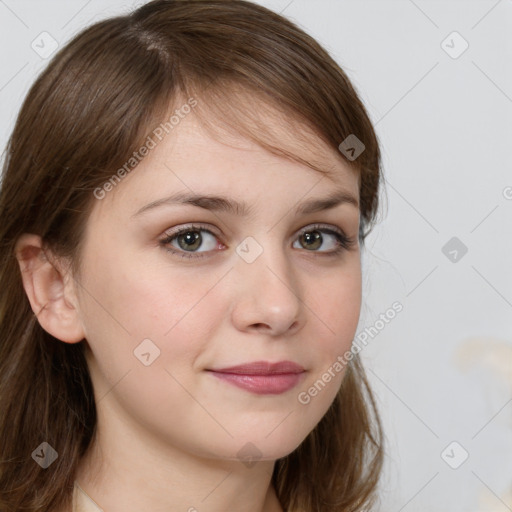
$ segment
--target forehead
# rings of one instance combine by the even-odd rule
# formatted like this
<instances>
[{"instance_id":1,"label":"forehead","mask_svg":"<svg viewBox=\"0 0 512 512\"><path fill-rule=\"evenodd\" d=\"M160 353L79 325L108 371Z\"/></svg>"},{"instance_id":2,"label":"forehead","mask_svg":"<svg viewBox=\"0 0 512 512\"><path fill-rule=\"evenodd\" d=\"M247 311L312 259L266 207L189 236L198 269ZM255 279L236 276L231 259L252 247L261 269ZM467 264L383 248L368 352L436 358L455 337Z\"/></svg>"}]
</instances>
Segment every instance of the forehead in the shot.
<instances>
[{"instance_id":1,"label":"forehead","mask_svg":"<svg viewBox=\"0 0 512 512\"><path fill-rule=\"evenodd\" d=\"M268 108L253 109L235 121L226 111L222 117L215 117L215 109L203 106L180 119L180 123L162 137L142 160L107 196L102 202L102 208L111 202L132 207L176 191L187 193L211 193L241 198L263 200L262 194L275 198L277 193L285 202L294 197L298 200L309 195L316 196L329 194L343 189L359 199L359 172L345 161L339 152L331 147L309 127Z\"/></svg>"},{"instance_id":2,"label":"forehead","mask_svg":"<svg viewBox=\"0 0 512 512\"><path fill-rule=\"evenodd\" d=\"M333 179L350 172L359 178L359 171L356 163L351 164L342 156L338 148L327 142L328 136L296 113L284 111L259 93L237 88L235 85L233 90L228 89L220 96L211 101L200 101L198 107L195 111L197 115L193 121L200 122L213 138L235 145L252 143L273 153L286 156L308 166L321 173L332 174Z\"/></svg>"}]
</instances>

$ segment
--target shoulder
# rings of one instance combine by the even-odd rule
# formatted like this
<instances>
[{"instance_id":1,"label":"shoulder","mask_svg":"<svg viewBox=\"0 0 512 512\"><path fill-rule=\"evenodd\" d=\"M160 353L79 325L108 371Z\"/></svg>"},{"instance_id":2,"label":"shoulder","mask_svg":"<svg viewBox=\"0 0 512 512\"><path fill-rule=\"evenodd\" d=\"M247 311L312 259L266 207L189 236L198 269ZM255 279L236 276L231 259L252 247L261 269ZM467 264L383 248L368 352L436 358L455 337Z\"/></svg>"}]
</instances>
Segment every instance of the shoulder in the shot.
<instances>
[{"instance_id":1,"label":"shoulder","mask_svg":"<svg viewBox=\"0 0 512 512\"><path fill-rule=\"evenodd\" d=\"M75 482L71 499L68 503L55 508L49 510L48 512L89 512L90 508L87 508L86 503L84 503L83 494L80 489L76 482ZM93 509L95 512L100 509Z\"/></svg>"},{"instance_id":2,"label":"shoulder","mask_svg":"<svg viewBox=\"0 0 512 512\"><path fill-rule=\"evenodd\" d=\"M103 509L98 506L79 485L75 480L73 495L72 509L68 511L61 511L64 512L104 512Z\"/></svg>"}]
</instances>

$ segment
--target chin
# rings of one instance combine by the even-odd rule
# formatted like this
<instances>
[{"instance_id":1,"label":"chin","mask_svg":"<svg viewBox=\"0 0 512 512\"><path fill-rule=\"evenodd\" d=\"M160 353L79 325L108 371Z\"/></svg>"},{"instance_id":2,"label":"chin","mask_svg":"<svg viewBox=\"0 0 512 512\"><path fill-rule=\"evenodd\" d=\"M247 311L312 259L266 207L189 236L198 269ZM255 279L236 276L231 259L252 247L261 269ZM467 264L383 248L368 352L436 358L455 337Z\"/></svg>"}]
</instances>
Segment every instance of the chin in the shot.
<instances>
[{"instance_id":1,"label":"chin","mask_svg":"<svg viewBox=\"0 0 512 512\"><path fill-rule=\"evenodd\" d=\"M236 435L235 434L233 439L225 437L222 439L209 439L210 446L205 447L208 454L208 458L212 458L230 460L236 460L250 465L251 462L264 461L273 461L285 457L294 451L303 441L309 433L290 424L290 428L276 428L273 432L261 429L254 432L247 430Z\"/></svg>"}]
</instances>

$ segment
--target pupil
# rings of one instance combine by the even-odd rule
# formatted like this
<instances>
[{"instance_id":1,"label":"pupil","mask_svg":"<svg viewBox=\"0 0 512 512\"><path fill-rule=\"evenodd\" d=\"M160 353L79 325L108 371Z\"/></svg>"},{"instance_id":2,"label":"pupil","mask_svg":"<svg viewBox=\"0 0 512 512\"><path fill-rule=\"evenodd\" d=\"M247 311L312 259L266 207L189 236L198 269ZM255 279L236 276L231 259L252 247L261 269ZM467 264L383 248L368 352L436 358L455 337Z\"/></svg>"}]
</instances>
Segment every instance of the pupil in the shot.
<instances>
[{"instance_id":1,"label":"pupil","mask_svg":"<svg viewBox=\"0 0 512 512\"><path fill-rule=\"evenodd\" d=\"M306 233L303 235L305 239L307 244L311 247L311 245L320 240L320 244L321 242L321 234L317 231L313 231L315 232L310 232ZM316 248L318 247L318 243L315 247Z\"/></svg>"},{"instance_id":2,"label":"pupil","mask_svg":"<svg viewBox=\"0 0 512 512\"><path fill-rule=\"evenodd\" d=\"M192 244L193 244L199 240L200 240L200 235L196 232L195 232L190 231L183 234L178 238L180 239L184 239L185 241L186 246L181 248L188 249L194 249L198 247L196 246L201 244L200 243L193 247L192 248Z\"/></svg>"}]
</instances>

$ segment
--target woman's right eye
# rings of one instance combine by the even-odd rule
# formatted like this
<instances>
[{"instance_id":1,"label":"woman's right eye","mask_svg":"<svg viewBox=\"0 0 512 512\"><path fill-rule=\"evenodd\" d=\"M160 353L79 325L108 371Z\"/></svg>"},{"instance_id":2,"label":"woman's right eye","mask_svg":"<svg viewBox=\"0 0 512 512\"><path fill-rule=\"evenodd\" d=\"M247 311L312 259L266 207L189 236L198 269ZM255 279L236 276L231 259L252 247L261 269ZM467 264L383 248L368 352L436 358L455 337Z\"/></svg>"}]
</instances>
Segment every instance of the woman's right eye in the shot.
<instances>
[{"instance_id":1,"label":"woman's right eye","mask_svg":"<svg viewBox=\"0 0 512 512\"><path fill-rule=\"evenodd\" d=\"M200 253L208 252L218 247L219 243L215 235L204 226L190 225L168 234L165 238L160 241L161 245L169 252L187 258L199 258L204 256ZM207 247L205 251L197 251L197 249L206 243ZM207 233L206 240L204 235L200 233Z\"/></svg>"}]
</instances>

